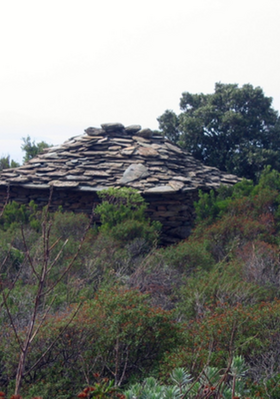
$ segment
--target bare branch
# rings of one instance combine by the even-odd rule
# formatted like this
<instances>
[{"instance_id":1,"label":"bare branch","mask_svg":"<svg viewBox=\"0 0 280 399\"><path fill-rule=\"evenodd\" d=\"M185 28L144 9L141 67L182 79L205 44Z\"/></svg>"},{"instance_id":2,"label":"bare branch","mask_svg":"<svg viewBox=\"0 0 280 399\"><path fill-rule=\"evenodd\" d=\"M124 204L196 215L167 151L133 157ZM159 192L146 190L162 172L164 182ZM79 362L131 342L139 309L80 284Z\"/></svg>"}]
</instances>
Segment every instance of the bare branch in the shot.
<instances>
[{"instance_id":1,"label":"bare branch","mask_svg":"<svg viewBox=\"0 0 280 399\"><path fill-rule=\"evenodd\" d=\"M20 269L17 274L16 277L13 282L11 287L10 287L8 292L5 297L6 299L7 300L14 287L16 282L18 279L21 272L21 269ZM0 304L0 307L1 309L4 304L4 301ZM1 280L0 283L1 285Z\"/></svg>"},{"instance_id":2,"label":"bare branch","mask_svg":"<svg viewBox=\"0 0 280 399\"><path fill-rule=\"evenodd\" d=\"M46 317L50 310L53 303L57 296L54 296L51 302L51 303L47 309L45 313L38 326L34 332L30 339L30 343L31 343L38 333L43 323L46 318Z\"/></svg>"},{"instance_id":3,"label":"bare branch","mask_svg":"<svg viewBox=\"0 0 280 399\"><path fill-rule=\"evenodd\" d=\"M80 242L80 243L76 252L72 258L70 262L63 272L62 272L60 276L43 294L44 295L46 295L53 290L56 286L63 278L69 271L73 265L79 254L81 250L83 245L86 238L86 236L91 226L93 218L93 215L92 215L89 223Z\"/></svg>"},{"instance_id":4,"label":"bare branch","mask_svg":"<svg viewBox=\"0 0 280 399\"><path fill-rule=\"evenodd\" d=\"M51 349L55 344L58 340L64 333L75 317L81 307L82 303L80 303L72 316L69 321L66 325L62 330L52 342L49 346L41 356L33 365L28 371L23 374L23 376L25 376L31 372L41 361Z\"/></svg>"},{"instance_id":5,"label":"bare branch","mask_svg":"<svg viewBox=\"0 0 280 399\"><path fill-rule=\"evenodd\" d=\"M62 246L62 247L57 255L49 267L48 267L47 271L48 275L49 273L55 265L58 260L60 257L62 253L64 248L67 244L69 240L70 239L66 239Z\"/></svg>"},{"instance_id":6,"label":"bare branch","mask_svg":"<svg viewBox=\"0 0 280 399\"><path fill-rule=\"evenodd\" d=\"M28 249L26 241L25 236L23 229L23 227L21 224L21 233L23 241L25 252L26 256L28 260L28 262L33 272L37 279L38 280L40 279L39 275L35 269L34 265L33 264L32 258L31 258L29 249Z\"/></svg>"},{"instance_id":7,"label":"bare branch","mask_svg":"<svg viewBox=\"0 0 280 399\"><path fill-rule=\"evenodd\" d=\"M17 341L20 347L22 353L23 349L23 347L22 342L19 337L17 329L14 323L14 321L10 311L9 307L7 303L7 298L3 290L2 292L3 302L5 306L11 324Z\"/></svg>"}]
</instances>

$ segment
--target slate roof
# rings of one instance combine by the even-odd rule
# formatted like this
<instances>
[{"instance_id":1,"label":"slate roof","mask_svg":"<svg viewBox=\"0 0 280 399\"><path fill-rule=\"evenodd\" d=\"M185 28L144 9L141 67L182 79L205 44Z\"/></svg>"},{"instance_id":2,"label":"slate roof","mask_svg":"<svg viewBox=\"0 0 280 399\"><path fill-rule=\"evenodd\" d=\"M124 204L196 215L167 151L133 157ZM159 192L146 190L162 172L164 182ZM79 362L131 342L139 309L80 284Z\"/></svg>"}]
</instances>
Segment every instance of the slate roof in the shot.
<instances>
[{"instance_id":1,"label":"slate roof","mask_svg":"<svg viewBox=\"0 0 280 399\"><path fill-rule=\"evenodd\" d=\"M85 130L84 134L72 138L58 146L48 148L44 152L18 168L3 170L0 176L0 185L7 185L20 186L28 188L48 188L52 186L66 189L70 188L83 191L96 191L110 187L127 186L135 188L144 194L176 193L200 188L207 189L216 188L222 184L235 184L239 179L235 176L222 172L216 168L206 166L194 158L187 152L178 147L162 136L154 133L149 129L143 129L138 125L125 127L119 123L107 123L98 128L91 127Z\"/></svg>"}]
</instances>

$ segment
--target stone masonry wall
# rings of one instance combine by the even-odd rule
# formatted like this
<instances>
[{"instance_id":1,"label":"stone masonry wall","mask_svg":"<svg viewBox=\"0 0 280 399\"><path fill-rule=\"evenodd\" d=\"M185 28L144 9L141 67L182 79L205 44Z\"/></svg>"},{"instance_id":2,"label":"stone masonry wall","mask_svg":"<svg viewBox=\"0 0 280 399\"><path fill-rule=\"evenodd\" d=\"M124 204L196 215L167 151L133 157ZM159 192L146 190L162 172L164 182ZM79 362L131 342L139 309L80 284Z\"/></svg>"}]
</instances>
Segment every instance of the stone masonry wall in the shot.
<instances>
[{"instance_id":1,"label":"stone masonry wall","mask_svg":"<svg viewBox=\"0 0 280 399\"><path fill-rule=\"evenodd\" d=\"M151 195L142 195L148 204L147 215L151 220L159 220L162 224L162 238L164 243L173 243L179 240L187 237L190 233L194 218L194 213L193 202L198 199L198 195L197 190L188 191L188 196L184 193L179 194L161 195L157 194ZM55 211L60 205L65 210L77 213L84 213L90 215L94 206L100 202L96 191L88 192L82 192L73 190L59 189L55 188L53 191L50 210ZM50 189L29 189L18 186L11 186L9 192L9 201L15 201L21 204L27 204L33 199L40 209L48 203L50 195ZM0 211L2 210L7 199L7 188L2 186L0 189ZM96 215L94 222L99 224L99 219Z\"/></svg>"}]
</instances>

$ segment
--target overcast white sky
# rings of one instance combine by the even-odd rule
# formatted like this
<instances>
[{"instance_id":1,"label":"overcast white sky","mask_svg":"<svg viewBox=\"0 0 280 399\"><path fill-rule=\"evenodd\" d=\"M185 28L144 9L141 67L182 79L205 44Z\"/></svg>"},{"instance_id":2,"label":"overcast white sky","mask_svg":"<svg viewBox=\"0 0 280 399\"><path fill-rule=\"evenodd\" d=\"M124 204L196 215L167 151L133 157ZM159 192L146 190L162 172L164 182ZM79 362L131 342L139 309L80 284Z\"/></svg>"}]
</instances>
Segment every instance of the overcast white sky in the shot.
<instances>
[{"instance_id":1,"label":"overcast white sky","mask_svg":"<svg viewBox=\"0 0 280 399\"><path fill-rule=\"evenodd\" d=\"M137 124L154 129L158 128L157 119L167 108L179 113L179 101L183 91L210 93L214 91L215 82L246 84L262 87L266 95L274 98L273 107L280 111L280 0L272 0L75 0L0 0L0 46L1 50L0 75L0 156L9 155L21 163L23 154L20 149L22 138L28 135L37 142L44 140L50 144L59 144L73 136L81 134L85 128L107 122L120 122L126 125Z\"/></svg>"}]
</instances>

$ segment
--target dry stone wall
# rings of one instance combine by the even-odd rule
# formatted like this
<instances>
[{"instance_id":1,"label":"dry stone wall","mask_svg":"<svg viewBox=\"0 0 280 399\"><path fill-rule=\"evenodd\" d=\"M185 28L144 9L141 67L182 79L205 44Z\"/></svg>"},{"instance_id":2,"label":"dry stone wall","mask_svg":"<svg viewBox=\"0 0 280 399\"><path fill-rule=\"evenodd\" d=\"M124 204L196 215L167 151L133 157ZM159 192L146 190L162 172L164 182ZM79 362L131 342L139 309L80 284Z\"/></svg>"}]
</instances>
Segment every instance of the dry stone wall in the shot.
<instances>
[{"instance_id":1,"label":"dry stone wall","mask_svg":"<svg viewBox=\"0 0 280 399\"><path fill-rule=\"evenodd\" d=\"M149 129L143 129L138 125L125 127L120 123L102 125L101 128L88 128L83 135L75 137L58 146L49 148L42 154L22 166L17 168L4 170L0 175L0 208L4 206L7 196L7 189L9 189L9 200L15 200L21 203L27 203L32 199L41 206L47 204L51 186L53 190L52 203L53 210L61 205L65 210L90 213L94 204L98 202L97 192L108 187L118 187L127 186L137 189L149 203L148 215L154 220L158 220L162 223L165 240L173 242L188 235L194 218L193 201L198 199L198 189L208 191L223 184L235 184L239 179L235 176L224 173L215 168L203 165L189 154L162 136L156 135Z\"/></svg>"}]
</instances>

